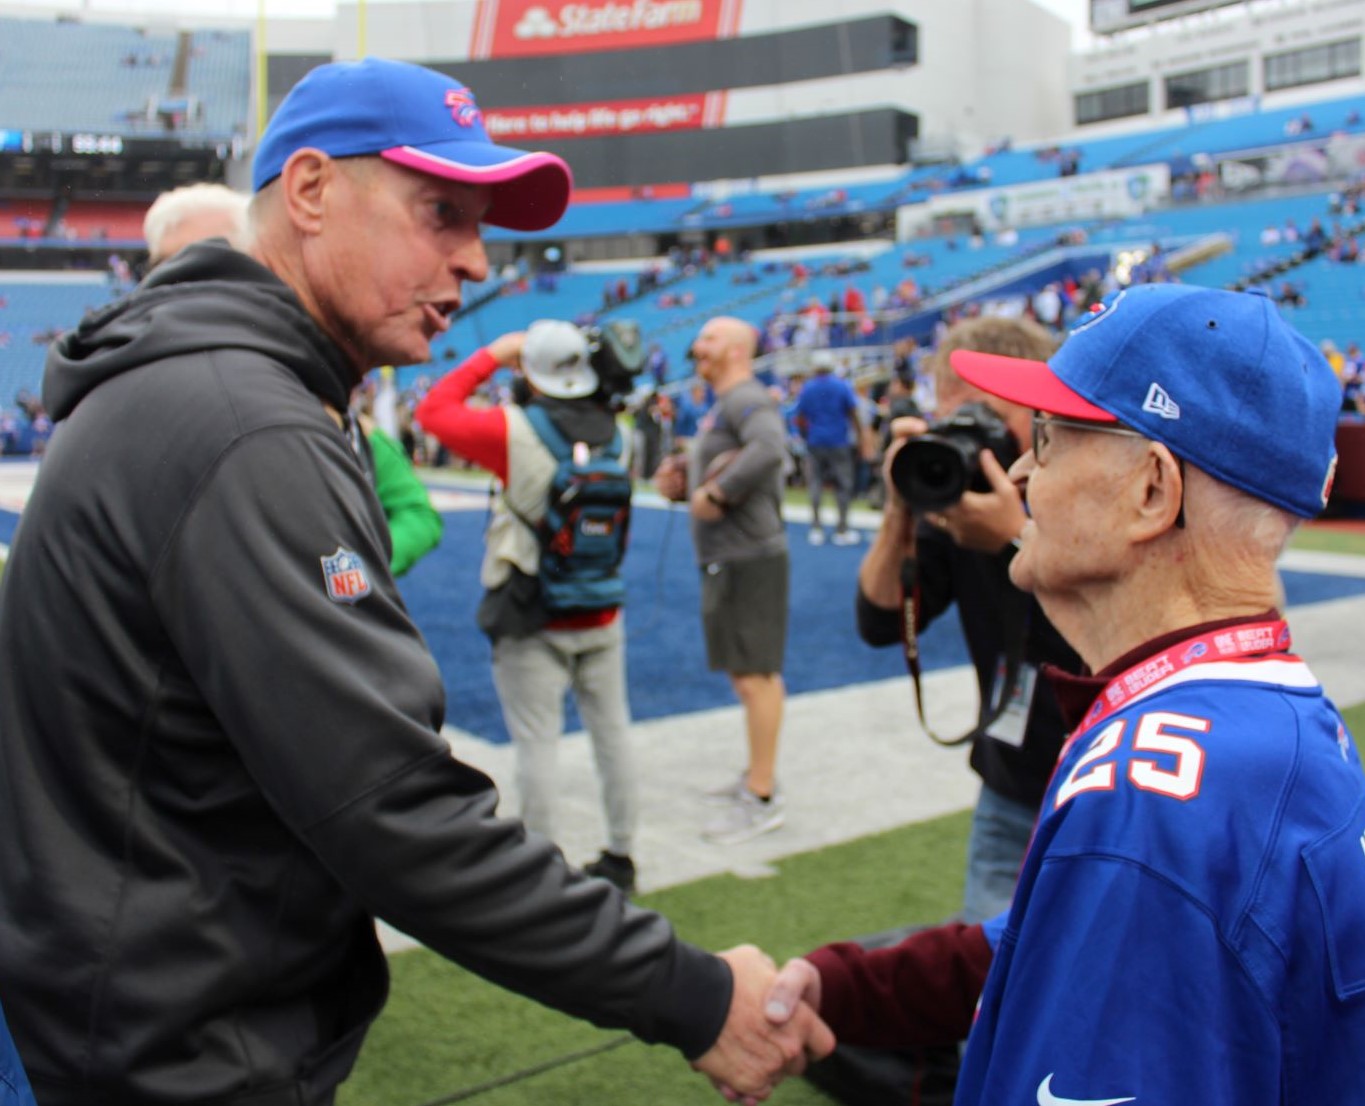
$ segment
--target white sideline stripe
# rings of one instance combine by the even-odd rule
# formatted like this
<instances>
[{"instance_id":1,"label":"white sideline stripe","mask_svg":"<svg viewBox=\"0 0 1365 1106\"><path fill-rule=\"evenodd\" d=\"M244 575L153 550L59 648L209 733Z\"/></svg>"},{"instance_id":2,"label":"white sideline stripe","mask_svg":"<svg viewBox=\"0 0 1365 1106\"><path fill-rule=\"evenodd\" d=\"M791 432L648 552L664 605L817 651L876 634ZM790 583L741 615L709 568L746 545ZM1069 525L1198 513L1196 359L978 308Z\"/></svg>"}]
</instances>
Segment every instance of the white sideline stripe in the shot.
<instances>
[{"instance_id":1,"label":"white sideline stripe","mask_svg":"<svg viewBox=\"0 0 1365 1106\"><path fill-rule=\"evenodd\" d=\"M1278 567L1284 570L1352 577L1365 577L1365 557L1343 554L1305 550L1287 550L1278 561Z\"/></svg>"}]
</instances>

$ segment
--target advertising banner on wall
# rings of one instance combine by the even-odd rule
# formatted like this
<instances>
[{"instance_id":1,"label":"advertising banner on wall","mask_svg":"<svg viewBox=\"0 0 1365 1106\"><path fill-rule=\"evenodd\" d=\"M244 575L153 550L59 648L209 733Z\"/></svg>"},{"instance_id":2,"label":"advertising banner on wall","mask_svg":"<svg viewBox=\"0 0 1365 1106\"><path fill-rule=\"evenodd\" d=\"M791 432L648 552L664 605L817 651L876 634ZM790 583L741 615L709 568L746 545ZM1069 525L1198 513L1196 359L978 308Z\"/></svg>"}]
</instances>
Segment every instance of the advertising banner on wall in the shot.
<instances>
[{"instance_id":1,"label":"advertising banner on wall","mask_svg":"<svg viewBox=\"0 0 1365 1106\"><path fill-rule=\"evenodd\" d=\"M478 0L469 55L477 59L557 55L605 50L632 49L733 37L738 30L742 0L581 0L575 3L538 0Z\"/></svg>"},{"instance_id":2,"label":"advertising banner on wall","mask_svg":"<svg viewBox=\"0 0 1365 1106\"><path fill-rule=\"evenodd\" d=\"M498 141L554 140L584 137L618 136L715 127L723 124L726 92L711 92L659 97L586 103L489 109L483 112L483 119L490 136Z\"/></svg>"},{"instance_id":3,"label":"advertising banner on wall","mask_svg":"<svg viewBox=\"0 0 1365 1106\"><path fill-rule=\"evenodd\" d=\"M928 203L930 218L971 213L983 231L1051 224L1076 219L1135 216L1164 201L1170 193L1170 172L1165 164L1120 169L1003 187L960 192L934 197Z\"/></svg>"}]
</instances>

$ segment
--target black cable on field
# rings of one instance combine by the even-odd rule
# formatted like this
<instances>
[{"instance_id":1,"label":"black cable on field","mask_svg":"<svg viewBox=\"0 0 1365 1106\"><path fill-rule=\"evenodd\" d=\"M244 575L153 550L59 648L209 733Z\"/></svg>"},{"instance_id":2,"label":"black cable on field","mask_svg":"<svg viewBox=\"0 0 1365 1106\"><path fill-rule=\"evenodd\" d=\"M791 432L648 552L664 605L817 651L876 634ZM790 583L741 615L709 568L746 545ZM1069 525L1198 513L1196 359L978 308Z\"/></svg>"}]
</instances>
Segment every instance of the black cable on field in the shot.
<instances>
[{"instance_id":1,"label":"black cable on field","mask_svg":"<svg viewBox=\"0 0 1365 1106\"><path fill-rule=\"evenodd\" d=\"M467 1101L483 1094L610 1051L632 1042L636 1039L629 1035L622 1035L597 1046L564 1055L455 1092L451 1095L420 1104L420 1106L444 1106Z\"/></svg>"}]
</instances>

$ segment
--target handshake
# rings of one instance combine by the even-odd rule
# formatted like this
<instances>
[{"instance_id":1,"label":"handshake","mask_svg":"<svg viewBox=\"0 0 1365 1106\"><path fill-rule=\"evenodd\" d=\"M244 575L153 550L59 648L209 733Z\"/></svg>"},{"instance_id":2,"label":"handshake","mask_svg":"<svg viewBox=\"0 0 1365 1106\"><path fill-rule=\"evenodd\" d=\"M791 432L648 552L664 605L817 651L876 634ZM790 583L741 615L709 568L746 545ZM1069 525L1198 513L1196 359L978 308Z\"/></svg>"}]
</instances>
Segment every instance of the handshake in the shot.
<instances>
[{"instance_id":1,"label":"handshake","mask_svg":"<svg viewBox=\"0 0 1365 1106\"><path fill-rule=\"evenodd\" d=\"M835 1036L818 1015L820 1000L820 976L811 962L796 958L778 971L773 961L757 947L745 944L718 955L731 967L734 983L729 1014L720 1035L713 1047L692 1063L695 1068L705 1074L728 1101L752 1104L767 1098L782 1078L803 1073L808 1062L828 1056L835 1046Z\"/></svg>"}]
</instances>

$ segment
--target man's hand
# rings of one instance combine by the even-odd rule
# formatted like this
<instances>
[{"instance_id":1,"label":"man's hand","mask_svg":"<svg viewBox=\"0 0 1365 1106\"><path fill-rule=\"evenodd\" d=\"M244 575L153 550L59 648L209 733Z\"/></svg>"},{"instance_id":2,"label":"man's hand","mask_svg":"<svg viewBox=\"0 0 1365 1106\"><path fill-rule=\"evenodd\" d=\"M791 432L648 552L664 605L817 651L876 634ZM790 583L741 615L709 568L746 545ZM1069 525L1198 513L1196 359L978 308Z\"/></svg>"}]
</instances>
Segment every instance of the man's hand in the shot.
<instances>
[{"instance_id":1,"label":"man's hand","mask_svg":"<svg viewBox=\"0 0 1365 1106\"><path fill-rule=\"evenodd\" d=\"M692 1065L708 1076L729 1100L751 1103L767 1098L782 1077L801 1074L809 1058L820 1059L832 1052L835 1042L832 1034L809 1006L798 1002L787 1018L776 1024L764 1012L778 971L771 959L754 946L740 946L719 955L731 966L734 982L730 1011L717 1043Z\"/></svg>"},{"instance_id":2,"label":"man's hand","mask_svg":"<svg viewBox=\"0 0 1365 1106\"><path fill-rule=\"evenodd\" d=\"M1021 493L990 450L983 449L980 454L980 468L992 486L989 492L965 492L957 503L941 512L925 516L930 524L942 528L959 547L992 554L998 553L1020 534L1028 520Z\"/></svg>"},{"instance_id":3,"label":"man's hand","mask_svg":"<svg viewBox=\"0 0 1365 1106\"><path fill-rule=\"evenodd\" d=\"M803 1002L818 1014L820 1008L822 992L820 975L812 962L802 958L794 958L786 963L777 975L769 989L765 1003L764 1012L770 1022L779 1026L787 1023Z\"/></svg>"},{"instance_id":4,"label":"man's hand","mask_svg":"<svg viewBox=\"0 0 1365 1106\"><path fill-rule=\"evenodd\" d=\"M689 503L692 516L701 522L717 522L724 516L724 506L718 501L719 495L713 484L703 484L692 492Z\"/></svg>"},{"instance_id":5,"label":"man's hand","mask_svg":"<svg viewBox=\"0 0 1365 1106\"><path fill-rule=\"evenodd\" d=\"M921 436L929 430L929 423L924 419L914 416L902 416L891 421L890 428L890 438L882 463L882 480L885 491L885 511L895 516L907 514L907 508L896 489L891 477L891 468L893 459L909 440Z\"/></svg>"},{"instance_id":6,"label":"man's hand","mask_svg":"<svg viewBox=\"0 0 1365 1106\"><path fill-rule=\"evenodd\" d=\"M486 347L489 353L499 365L515 369L520 367L520 358L525 339L525 332L518 331L505 334L496 339Z\"/></svg>"},{"instance_id":7,"label":"man's hand","mask_svg":"<svg viewBox=\"0 0 1365 1106\"><path fill-rule=\"evenodd\" d=\"M657 468L653 478L654 486L659 495L672 502L684 502L687 498L688 460L684 453L673 453L664 457Z\"/></svg>"}]
</instances>

